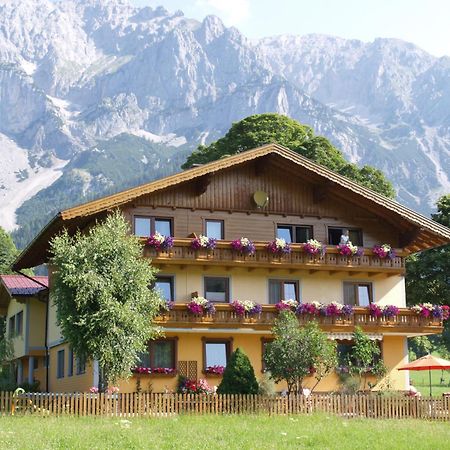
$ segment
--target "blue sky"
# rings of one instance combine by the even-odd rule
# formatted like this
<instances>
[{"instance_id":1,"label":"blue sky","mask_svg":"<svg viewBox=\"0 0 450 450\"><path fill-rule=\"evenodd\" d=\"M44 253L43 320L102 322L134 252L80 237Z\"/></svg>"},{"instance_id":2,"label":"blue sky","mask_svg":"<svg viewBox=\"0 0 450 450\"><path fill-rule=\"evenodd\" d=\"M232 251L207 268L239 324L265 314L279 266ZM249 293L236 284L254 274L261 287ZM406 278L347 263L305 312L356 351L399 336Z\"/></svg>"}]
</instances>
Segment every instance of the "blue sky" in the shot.
<instances>
[{"instance_id":1,"label":"blue sky","mask_svg":"<svg viewBox=\"0 0 450 450\"><path fill-rule=\"evenodd\" d=\"M255 38L286 33L295 34L320 33L370 41L377 37L399 38L414 43L435 56L450 55L450 0L296 0L146 0L129 0L136 5L164 6L171 11L181 9L187 16L201 20L205 15L212 14L218 15L228 26L233 25L239 28L248 37Z\"/></svg>"}]
</instances>

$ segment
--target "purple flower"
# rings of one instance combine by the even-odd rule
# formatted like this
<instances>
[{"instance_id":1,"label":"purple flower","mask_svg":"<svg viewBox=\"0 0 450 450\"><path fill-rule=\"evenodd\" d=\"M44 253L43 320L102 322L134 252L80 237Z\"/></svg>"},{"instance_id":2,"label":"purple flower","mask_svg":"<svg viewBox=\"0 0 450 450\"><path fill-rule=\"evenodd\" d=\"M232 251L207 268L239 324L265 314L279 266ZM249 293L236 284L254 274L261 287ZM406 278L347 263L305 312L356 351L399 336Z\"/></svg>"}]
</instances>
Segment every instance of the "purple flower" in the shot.
<instances>
[{"instance_id":1,"label":"purple flower","mask_svg":"<svg viewBox=\"0 0 450 450\"><path fill-rule=\"evenodd\" d=\"M291 253L291 248L289 244L284 239L278 238L273 241L269 242L266 247L268 252L274 254L278 255L282 255Z\"/></svg>"},{"instance_id":2,"label":"purple flower","mask_svg":"<svg viewBox=\"0 0 450 450\"><path fill-rule=\"evenodd\" d=\"M299 304L296 310L296 314L299 315L318 315L320 312L321 305L317 303L302 303L300 304Z\"/></svg>"},{"instance_id":3,"label":"purple flower","mask_svg":"<svg viewBox=\"0 0 450 450\"><path fill-rule=\"evenodd\" d=\"M397 316L399 312L399 308L394 305L388 305L383 308L383 315L386 317L391 318Z\"/></svg>"},{"instance_id":4,"label":"purple flower","mask_svg":"<svg viewBox=\"0 0 450 450\"><path fill-rule=\"evenodd\" d=\"M161 233L156 232L156 233L149 237L147 241L146 240L146 245L153 248L158 251L166 251L173 247L174 243L174 239L170 236L166 236L159 234Z\"/></svg>"},{"instance_id":5,"label":"purple flower","mask_svg":"<svg viewBox=\"0 0 450 450\"><path fill-rule=\"evenodd\" d=\"M262 310L262 305L257 303L255 303L255 304L251 310L250 313L252 315L256 315L261 314Z\"/></svg>"},{"instance_id":6,"label":"purple flower","mask_svg":"<svg viewBox=\"0 0 450 450\"><path fill-rule=\"evenodd\" d=\"M369 312L372 317L378 317L382 316L383 312L381 308L377 305L373 303L369 305Z\"/></svg>"},{"instance_id":7,"label":"purple flower","mask_svg":"<svg viewBox=\"0 0 450 450\"><path fill-rule=\"evenodd\" d=\"M444 312L441 306L437 305L436 304L433 308L432 313L433 317L437 318L442 320L444 316Z\"/></svg>"},{"instance_id":8,"label":"purple flower","mask_svg":"<svg viewBox=\"0 0 450 450\"><path fill-rule=\"evenodd\" d=\"M393 259L396 257L396 253L394 249L388 244L385 244L381 245L375 245L372 249L373 254L381 259Z\"/></svg>"},{"instance_id":9,"label":"purple flower","mask_svg":"<svg viewBox=\"0 0 450 450\"><path fill-rule=\"evenodd\" d=\"M324 245L320 242L314 239L309 239L303 246L303 250L307 253L311 255L317 255L324 256L326 252L327 249L325 245Z\"/></svg>"},{"instance_id":10,"label":"purple flower","mask_svg":"<svg viewBox=\"0 0 450 450\"><path fill-rule=\"evenodd\" d=\"M203 308L201 305L194 303L190 302L187 306L188 310L193 314L202 314L203 312Z\"/></svg>"},{"instance_id":11,"label":"purple flower","mask_svg":"<svg viewBox=\"0 0 450 450\"><path fill-rule=\"evenodd\" d=\"M351 305L343 305L341 312L342 315L345 316L349 316L353 315L354 311L353 306Z\"/></svg>"},{"instance_id":12,"label":"purple flower","mask_svg":"<svg viewBox=\"0 0 450 450\"><path fill-rule=\"evenodd\" d=\"M253 255L255 253L256 249L254 243L247 238L242 237L242 238L234 240L230 243L231 246L233 250L240 253L244 253L249 255Z\"/></svg>"},{"instance_id":13,"label":"purple flower","mask_svg":"<svg viewBox=\"0 0 450 450\"><path fill-rule=\"evenodd\" d=\"M216 245L216 239L212 238L208 238L207 236L201 235L199 236L194 238L191 242L191 246L194 250L198 250L202 248L208 249L211 250L215 249Z\"/></svg>"}]
</instances>

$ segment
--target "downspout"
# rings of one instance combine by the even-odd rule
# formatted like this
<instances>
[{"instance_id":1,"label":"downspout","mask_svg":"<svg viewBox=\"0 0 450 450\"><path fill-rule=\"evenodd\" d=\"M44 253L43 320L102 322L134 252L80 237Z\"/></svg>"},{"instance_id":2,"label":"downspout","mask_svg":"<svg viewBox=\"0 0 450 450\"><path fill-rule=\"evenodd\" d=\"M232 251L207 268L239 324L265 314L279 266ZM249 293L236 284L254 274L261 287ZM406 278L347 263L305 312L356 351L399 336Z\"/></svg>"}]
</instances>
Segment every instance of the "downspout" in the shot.
<instances>
[{"instance_id":1,"label":"downspout","mask_svg":"<svg viewBox=\"0 0 450 450\"><path fill-rule=\"evenodd\" d=\"M46 304L45 325L45 333L44 337L45 355L46 379L45 386L46 384L46 392L50 391L49 390L49 356L48 337L48 333L49 311L49 299L48 286L45 285L27 274L23 273L19 270L14 270L15 272L23 276L41 286L47 291L46 296L46 300L44 300Z\"/></svg>"}]
</instances>

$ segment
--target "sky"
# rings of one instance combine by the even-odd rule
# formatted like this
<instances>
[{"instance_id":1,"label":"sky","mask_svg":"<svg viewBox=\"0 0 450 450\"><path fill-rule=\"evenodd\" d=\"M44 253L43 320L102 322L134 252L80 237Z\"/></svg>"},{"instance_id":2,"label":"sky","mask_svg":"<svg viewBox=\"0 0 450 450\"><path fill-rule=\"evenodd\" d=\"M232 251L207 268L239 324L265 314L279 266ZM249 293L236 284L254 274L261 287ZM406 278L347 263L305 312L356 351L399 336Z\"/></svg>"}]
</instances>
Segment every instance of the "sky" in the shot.
<instances>
[{"instance_id":1,"label":"sky","mask_svg":"<svg viewBox=\"0 0 450 450\"><path fill-rule=\"evenodd\" d=\"M368 42L377 37L396 38L412 42L435 56L450 55L450 0L237 0L129 0L135 4L141 6L153 6L161 5L170 11L181 10L189 17L201 20L208 14L218 15L227 26L235 26L245 35L250 38L257 38L282 34L299 34L318 33L362 40Z\"/></svg>"}]
</instances>

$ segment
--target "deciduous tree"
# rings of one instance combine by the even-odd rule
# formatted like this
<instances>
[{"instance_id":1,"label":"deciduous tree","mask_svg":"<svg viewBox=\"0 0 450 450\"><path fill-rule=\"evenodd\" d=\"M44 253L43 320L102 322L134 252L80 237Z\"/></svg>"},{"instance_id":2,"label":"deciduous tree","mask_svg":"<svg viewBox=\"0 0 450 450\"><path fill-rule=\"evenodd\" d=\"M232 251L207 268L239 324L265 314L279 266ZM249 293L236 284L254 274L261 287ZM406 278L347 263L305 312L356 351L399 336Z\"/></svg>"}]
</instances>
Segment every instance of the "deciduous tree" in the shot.
<instances>
[{"instance_id":1,"label":"deciduous tree","mask_svg":"<svg viewBox=\"0 0 450 450\"><path fill-rule=\"evenodd\" d=\"M12 273L11 266L14 260L17 255L17 250L15 245L10 235L0 226L0 274L8 274Z\"/></svg>"},{"instance_id":2,"label":"deciduous tree","mask_svg":"<svg viewBox=\"0 0 450 450\"><path fill-rule=\"evenodd\" d=\"M336 367L336 356L335 343L327 339L327 335L321 331L317 323L313 321L301 328L296 317L291 311L284 311L276 320L272 330L275 338L273 342L267 344L264 359L266 366L275 382L286 381L289 393L301 393L304 378L315 373L319 381Z\"/></svg>"},{"instance_id":3,"label":"deciduous tree","mask_svg":"<svg viewBox=\"0 0 450 450\"><path fill-rule=\"evenodd\" d=\"M54 268L54 287L51 299L57 307L57 320L65 337L79 359L97 360L103 372L105 384L115 382L118 378L130 376L130 370L136 363L139 353L144 351L148 340L153 338L158 331L152 323L153 318L163 304L157 293L149 289L155 272L147 260L142 257L142 247L138 239L130 234L129 226L120 212L114 212L108 216L104 222L96 224L85 234L78 233L71 237L66 231L53 239L51 243L52 258L51 263Z\"/></svg>"},{"instance_id":4,"label":"deciduous tree","mask_svg":"<svg viewBox=\"0 0 450 450\"><path fill-rule=\"evenodd\" d=\"M341 152L327 139L322 136L316 136L311 128L283 115L271 113L266 113L250 116L233 124L225 136L207 146L201 145L187 159L182 168L191 168L195 164L202 164L216 160L226 156L242 152L265 144L276 143L284 146L302 155L375 191L394 198L395 192L391 183L386 179L381 171L369 166L365 166L360 169L354 164L348 163Z\"/></svg>"},{"instance_id":5,"label":"deciduous tree","mask_svg":"<svg viewBox=\"0 0 450 450\"><path fill-rule=\"evenodd\" d=\"M407 304L412 305L422 303L445 304L450 306L450 245L446 245L435 249L431 249L412 256L407 259L406 268L406 288ZM441 197L437 202L437 213L432 215L432 219L445 226L450 227L450 193ZM433 344L433 351L439 351L444 357L450 355L450 324L448 320L445 326L444 333L440 336L433 336L429 338Z\"/></svg>"}]
</instances>

